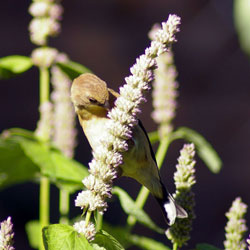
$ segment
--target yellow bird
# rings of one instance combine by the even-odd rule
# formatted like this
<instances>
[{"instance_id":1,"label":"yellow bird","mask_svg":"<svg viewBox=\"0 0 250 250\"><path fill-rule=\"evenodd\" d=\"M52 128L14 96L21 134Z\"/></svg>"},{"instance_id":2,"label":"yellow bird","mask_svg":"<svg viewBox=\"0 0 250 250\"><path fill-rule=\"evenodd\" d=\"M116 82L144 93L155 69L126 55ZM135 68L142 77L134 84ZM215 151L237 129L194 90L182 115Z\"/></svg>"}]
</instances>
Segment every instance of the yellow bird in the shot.
<instances>
[{"instance_id":1,"label":"yellow bird","mask_svg":"<svg viewBox=\"0 0 250 250\"><path fill-rule=\"evenodd\" d=\"M188 216L185 210L176 203L173 198L168 192L161 181L154 153L146 132L140 120L138 124L134 127L132 137L128 142L129 148L123 155L123 163L119 168L119 173L123 176L128 176L138 181L142 185L146 187L156 199L160 205L167 223L170 225L174 224L176 217L181 218L185 218ZM81 75L74 80L71 89L71 98L73 103L81 125L90 145L93 150L97 148L103 135L103 130L108 120L107 114L114 105L114 103L119 94L113 90L108 88L106 83L95 75L90 73L86 73Z\"/></svg>"}]
</instances>

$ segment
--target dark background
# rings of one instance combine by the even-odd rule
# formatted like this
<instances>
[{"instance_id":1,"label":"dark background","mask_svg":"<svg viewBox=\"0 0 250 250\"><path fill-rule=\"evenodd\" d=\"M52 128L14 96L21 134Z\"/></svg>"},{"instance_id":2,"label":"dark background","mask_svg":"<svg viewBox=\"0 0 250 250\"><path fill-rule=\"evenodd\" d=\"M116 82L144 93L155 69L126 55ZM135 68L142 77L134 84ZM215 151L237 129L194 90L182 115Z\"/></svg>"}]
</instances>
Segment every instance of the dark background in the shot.
<instances>
[{"instance_id":1,"label":"dark background","mask_svg":"<svg viewBox=\"0 0 250 250\"><path fill-rule=\"evenodd\" d=\"M212 174L198 157L196 168L197 183L194 188L196 196L196 219L193 226L192 239L186 249L191 249L199 242L207 242L223 248L224 228L226 221L225 213L237 196L241 196L245 203L250 204L249 188L250 162L249 156L250 140L249 126L250 100L250 75L248 58L240 49L233 23L233 2L228 0L187 0L183 1L173 0L101 0L62 1L65 10L61 34L57 38L49 40L51 45L68 54L72 60L79 62L88 67L115 89L124 83L124 77L128 75L130 67L149 44L147 34L154 23L166 20L169 13L174 13L182 17L181 31L178 35L178 42L174 47L176 65L179 73L178 79L180 83L177 116L174 122L175 126L187 126L198 131L210 141L223 160L223 169L218 175ZM34 68L17 78L0 82L0 131L12 127L19 127L34 130L38 119L38 70ZM28 26L31 16L26 12L31 1L1 1L0 16L1 29L0 36L0 57L15 54L29 55L34 47L29 40ZM30 220L38 218L38 186L34 184L22 184L5 190L0 193L0 221L4 220L8 215L12 216L14 224L16 249L29 249L23 225ZM171 144L162 172L162 179L170 191L174 192L172 176L175 169L176 160L183 145L182 140ZM91 160L91 152L83 133L79 130L78 138L79 145L76 151L76 159L86 164ZM126 218L116 202L110 204L110 208L105 215L109 221L117 224L124 222ZM165 226L161 213L155 201L150 197L145 209L159 226ZM150 117L151 103L149 95L149 102L143 106L141 119L149 132L157 128ZM139 187L133 180L121 179L116 182L122 186L135 198ZM56 189L52 188L51 222L57 222L58 194ZM134 232L153 237L169 244L165 237L148 230L141 226L137 226ZM72 205L71 216L80 214L80 210ZM250 212L246 217L250 222Z\"/></svg>"}]
</instances>

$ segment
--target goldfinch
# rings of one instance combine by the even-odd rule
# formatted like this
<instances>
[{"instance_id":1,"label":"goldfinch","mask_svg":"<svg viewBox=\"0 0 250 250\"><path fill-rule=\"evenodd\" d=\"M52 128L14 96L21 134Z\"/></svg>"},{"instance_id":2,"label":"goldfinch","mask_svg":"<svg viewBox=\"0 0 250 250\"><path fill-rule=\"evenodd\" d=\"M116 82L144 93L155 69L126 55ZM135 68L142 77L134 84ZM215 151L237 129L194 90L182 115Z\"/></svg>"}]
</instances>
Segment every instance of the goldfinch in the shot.
<instances>
[{"instance_id":1,"label":"goldfinch","mask_svg":"<svg viewBox=\"0 0 250 250\"><path fill-rule=\"evenodd\" d=\"M162 210L167 223L170 225L174 224L176 217L181 218L185 218L188 216L185 210L176 203L161 181L154 153L146 132L140 120L137 125L133 128L133 136L128 142L129 148L123 155L123 163L119 168L120 175L133 178L148 189L158 202ZM71 92L71 99L74 105L81 126L93 150L97 148L103 135L103 131L108 120L107 114L114 105L116 99L120 95L113 90L108 88L106 83L95 75L90 73L85 73L76 78L72 83Z\"/></svg>"}]
</instances>

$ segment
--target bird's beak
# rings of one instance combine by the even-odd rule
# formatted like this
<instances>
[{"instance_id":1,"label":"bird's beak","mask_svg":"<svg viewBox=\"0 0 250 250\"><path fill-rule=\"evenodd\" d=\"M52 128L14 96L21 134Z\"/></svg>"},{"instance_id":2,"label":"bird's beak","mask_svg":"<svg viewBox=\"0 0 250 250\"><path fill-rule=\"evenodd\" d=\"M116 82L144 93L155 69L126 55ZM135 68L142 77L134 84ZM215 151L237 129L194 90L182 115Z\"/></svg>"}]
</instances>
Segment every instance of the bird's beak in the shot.
<instances>
[{"instance_id":1,"label":"bird's beak","mask_svg":"<svg viewBox=\"0 0 250 250\"><path fill-rule=\"evenodd\" d=\"M105 107L103 108L109 109L110 107L109 100L106 100L103 106Z\"/></svg>"}]
</instances>

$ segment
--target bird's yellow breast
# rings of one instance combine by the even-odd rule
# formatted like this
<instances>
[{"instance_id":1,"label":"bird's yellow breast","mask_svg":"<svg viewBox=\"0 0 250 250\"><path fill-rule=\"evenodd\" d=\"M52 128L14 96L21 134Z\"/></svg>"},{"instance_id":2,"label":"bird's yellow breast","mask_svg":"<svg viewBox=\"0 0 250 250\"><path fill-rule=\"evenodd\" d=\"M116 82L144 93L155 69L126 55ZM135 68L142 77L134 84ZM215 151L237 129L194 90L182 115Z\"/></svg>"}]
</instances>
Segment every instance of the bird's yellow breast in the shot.
<instances>
[{"instance_id":1,"label":"bird's yellow breast","mask_svg":"<svg viewBox=\"0 0 250 250\"><path fill-rule=\"evenodd\" d=\"M106 126L107 120L107 118L103 117L92 116L91 119L89 119L83 120L80 116L79 118L81 125L86 136L92 149L95 150L99 145L100 147L100 141L102 137L103 139L104 131Z\"/></svg>"},{"instance_id":2,"label":"bird's yellow breast","mask_svg":"<svg viewBox=\"0 0 250 250\"><path fill-rule=\"evenodd\" d=\"M140 183L148 188L152 193L158 197L162 197L162 193L161 186L159 180L160 179L158 169L156 164L151 155L148 141L144 132L139 125L134 127L133 132L132 138L128 141L129 149L123 155L123 163L120 167L122 170L122 175L130 177L136 179ZM90 145L95 152L100 145L102 138L105 140L105 136L107 124L110 120L106 117L91 116L91 119L83 119L79 116L80 123L88 140Z\"/></svg>"}]
</instances>

